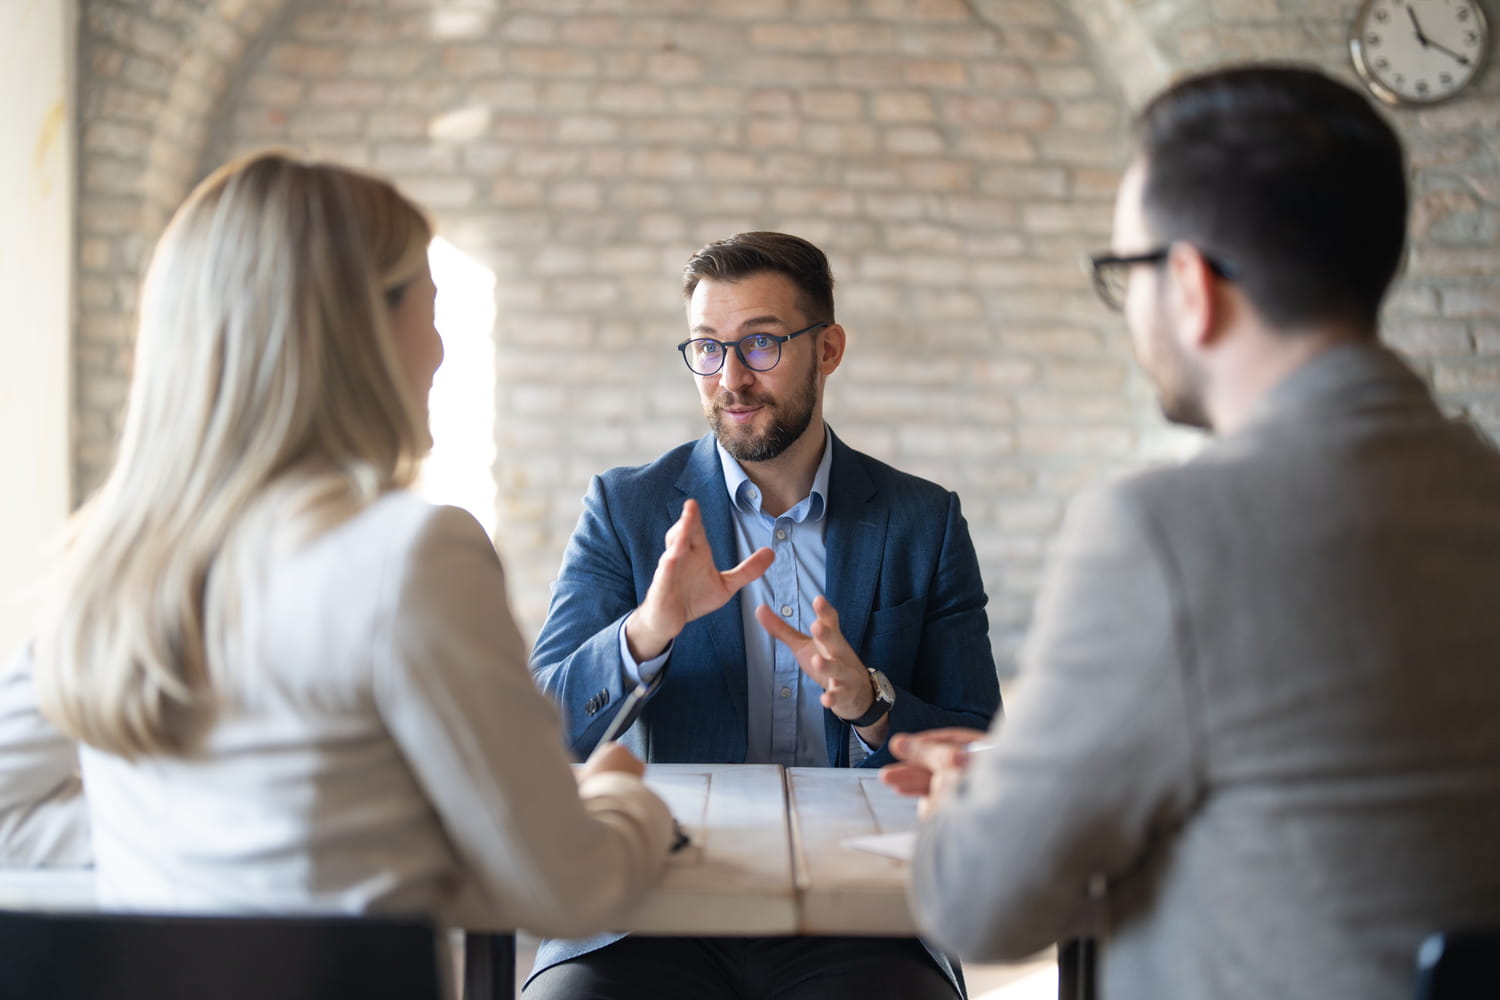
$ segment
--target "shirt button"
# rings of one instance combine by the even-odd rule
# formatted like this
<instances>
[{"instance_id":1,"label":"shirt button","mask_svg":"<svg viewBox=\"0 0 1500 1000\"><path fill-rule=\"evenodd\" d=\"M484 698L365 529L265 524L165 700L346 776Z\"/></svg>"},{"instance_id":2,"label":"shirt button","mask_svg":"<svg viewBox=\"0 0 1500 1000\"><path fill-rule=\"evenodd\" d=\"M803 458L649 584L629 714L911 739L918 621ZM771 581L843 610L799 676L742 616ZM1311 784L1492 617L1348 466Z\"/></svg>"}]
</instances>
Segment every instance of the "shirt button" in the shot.
<instances>
[{"instance_id":1,"label":"shirt button","mask_svg":"<svg viewBox=\"0 0 1500 1000\"><path fill-rule=\"evenodd\" d=\"M777 529L775 533L775 538L778 540L785 540L787 536L785 529Z\"/></svg>"},{"instance_id":2,"label":"shirt button","mask_svg":"<svg viewBox=\"0 0 1500 1000\"><path fill-rule=\"evenodd\" d=\"M779 692L781 697L784 699L790 698L792 693L790 687L782 687Z\"/></svg>"},{"instance_id":3,"label":"shirt button","mask_svg":"<svg viewBox=\"0 0 1500 1000\"><path fill-rule=\"evenodd\" d=\"M784 605L779 609L783 617L791 617L793 613L793 608L789 605Z\"/></svg>"}]
</instances>

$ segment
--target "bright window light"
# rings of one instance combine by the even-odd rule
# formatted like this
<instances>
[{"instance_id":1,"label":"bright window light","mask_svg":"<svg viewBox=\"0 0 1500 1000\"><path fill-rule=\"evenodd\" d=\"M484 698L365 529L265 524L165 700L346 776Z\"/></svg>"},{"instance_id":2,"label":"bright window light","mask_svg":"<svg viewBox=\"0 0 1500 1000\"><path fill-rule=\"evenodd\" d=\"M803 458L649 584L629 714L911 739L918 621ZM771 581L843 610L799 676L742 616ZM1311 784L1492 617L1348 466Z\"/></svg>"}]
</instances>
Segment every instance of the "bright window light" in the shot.
<instances>
[{"instance_id":1,"label":"bright window light","mask_svg":"<svg viewBox=\"0 0 1500 1000\"><path fill-rule=\"evenodd\" d=\"M444 346L444 360L435 375L429 403L433 448L422 469L418 490L431 502L461 507L471 512L493 539L496 528L496 487L492 468L496 457L494 437L495 403L494 295L496 280L493 272L440 237L432 243L428 259L436 288L436 324Z\"/></svg>"}]
</instances>

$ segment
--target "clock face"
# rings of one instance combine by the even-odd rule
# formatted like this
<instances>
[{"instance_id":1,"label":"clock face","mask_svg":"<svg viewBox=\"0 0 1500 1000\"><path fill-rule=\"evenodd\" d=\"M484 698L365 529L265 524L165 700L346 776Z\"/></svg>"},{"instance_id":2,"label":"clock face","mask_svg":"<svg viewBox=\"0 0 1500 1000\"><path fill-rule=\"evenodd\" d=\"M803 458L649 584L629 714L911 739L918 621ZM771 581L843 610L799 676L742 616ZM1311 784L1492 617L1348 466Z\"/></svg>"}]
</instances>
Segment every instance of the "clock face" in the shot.
<instances>
[{"instance_id":1,"label":"clock face","mask_svg":"<svg viewBox=\"0 0 1500 1000\"><path fill-rule=\"evenodd\" d=\"M1363 82L1380 99L1391 104L1422 105L1436 103L1452 97L1477 78L1488 49L1488 26L1477 0L1365 0L1351 27L1350 46L1355 68Z\"/></svg>"}]
</instances>

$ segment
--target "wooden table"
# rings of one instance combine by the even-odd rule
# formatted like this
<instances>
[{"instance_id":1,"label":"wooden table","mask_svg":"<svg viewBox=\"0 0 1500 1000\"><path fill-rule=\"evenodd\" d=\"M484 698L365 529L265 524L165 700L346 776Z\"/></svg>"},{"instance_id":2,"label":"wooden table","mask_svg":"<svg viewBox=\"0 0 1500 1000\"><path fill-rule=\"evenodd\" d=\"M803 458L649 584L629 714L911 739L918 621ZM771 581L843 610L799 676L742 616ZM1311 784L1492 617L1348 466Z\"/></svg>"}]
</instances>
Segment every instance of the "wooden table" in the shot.
<instances>
[{"instance_id":1,"label":"wooden table","mask_svg":"<svg viewBox=\"0 0 1500 1000\"><path fill-rule=\"evenodd\" d=\"M876 770L806 767L785 770L795 889L800 903L799 933L811 935L910 936L918 933L906 901L907 863L847 846L851 838L911 832L917 828L916 801L898 795L880 782Z\"/></svg>"},{"instance_id":2,"label":"wooden table","mask_svg":"<svg viewBox=\"0 0 1500 1000\"><path fill-rule=\"evenodd\" d=\"M840 935L899 937L917 933L906 902L907 863L849 847L850 838L914 831L917 825L914 800L902 798L879 783L877 772L857 769L786 768L776 765L723 765L656 764L649 767L645 781L666 800L693 843L670 859L663 879L617 929L641 934L707 936ZM88 909L94 905L90 871L0 871L0 909ZM510 996L514 975L513 928L469 928L464 993L471 1000Z\"/></svg>"},{"instance_id":3,"label":"wooden table","mask_svg":"<svg viewBox=\"0 0 1500 1000\"><path fill-rule=\"evenodd\" d=\"M637 933L748 936L791 934L904 936L916 933L905 898L906 864L849 847L845 842L854 837L916 829L915 800L904 799L881 784L875 771L825 768L783 768L777 765L651 765L646 782L665 799L694 844L671 860L663 880L620 929Z\"/></svg>"}]
</instances>

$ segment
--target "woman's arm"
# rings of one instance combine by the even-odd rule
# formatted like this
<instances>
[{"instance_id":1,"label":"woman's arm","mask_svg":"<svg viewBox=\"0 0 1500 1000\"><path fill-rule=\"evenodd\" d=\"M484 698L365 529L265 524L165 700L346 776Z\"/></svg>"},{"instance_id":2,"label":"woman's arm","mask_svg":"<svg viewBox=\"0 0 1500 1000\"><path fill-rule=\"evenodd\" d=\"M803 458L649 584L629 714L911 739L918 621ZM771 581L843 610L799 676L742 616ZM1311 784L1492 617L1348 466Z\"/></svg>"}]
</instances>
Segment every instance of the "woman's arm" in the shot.
<instances>
[{"instance_id":1,"label":"woman's arm","mask_svg":"<svg viewBox=\"0 0 1500 1000\"><path fill-rule=\"evenodd\" d=\"M607 928L657 880L673 836L668 808L633 775L604 773L577 784L570 769L556 709L536 688L526 665L526 650L509 611L500 561L478 523L461 511L441 507L428 520L403 569L390 636L377 637L376 693L380 709L459 853L502 910L498 923L551 935L578 936Z\"/></svg>"},{"instance_id":2,"label":"woman's arm","mask_svg":"<svg viewBox=\"0 0 1500 1000\"><path fill-rule=\"evenodd\" d=\"M91 835L79 771L77 746L45 718L39 710L32 681L32 657L30 644L19 652L0 674L0 867L80 867L92 864Z\"/></svg>"}]
</instances>

